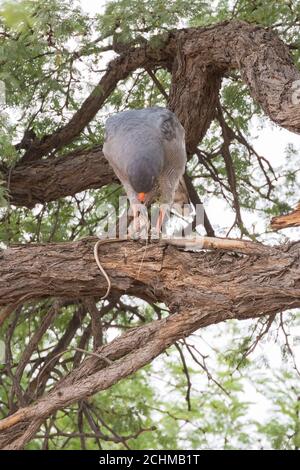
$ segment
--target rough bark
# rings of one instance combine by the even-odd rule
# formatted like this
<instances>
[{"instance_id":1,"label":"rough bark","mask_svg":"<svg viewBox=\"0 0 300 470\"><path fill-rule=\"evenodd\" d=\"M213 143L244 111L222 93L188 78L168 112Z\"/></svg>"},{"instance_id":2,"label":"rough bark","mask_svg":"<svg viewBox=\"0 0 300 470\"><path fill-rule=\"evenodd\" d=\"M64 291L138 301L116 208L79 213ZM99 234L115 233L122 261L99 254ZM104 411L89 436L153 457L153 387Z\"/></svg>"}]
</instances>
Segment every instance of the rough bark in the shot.
<instances>
[{"instance_id":1,"label":"rough bark","mask_svg":"<svg viewBox=\"0 0 300 470\"><path fill-rule=\"evenodd\" d=\"M300 133L300 110L298 101L295 97L295 87L300 78L300 73L293 63L289 49L274 31L255 25L239 21L230 21L208 27L187 29L176 31L171 34L167 50L177 50L179 43L182 51L181 61L188 63L193 62L194 69L201 63L204 74L208 68L223 76L228 70L239 69L243 79L248 86L252 96L263 109L268 117L278 124L296 133ZM196 97L192 95L187 95L177 110L179 116L183 113L186 117L187 124L183 122L186 129L191 125L196 125L190 122L193 118L193 105ZM186 86L190 86L189 80Z\"/></svg>"},{"instance_id":2,"label":"rough bark","mask_svg":"<svg viewBox=\"0 0 300 470\"><path fill-rule=\"evenodd\" d=\"M23 161L34 160L71 142L95 116L119 81L138 68L150 69L158 65L168 68L172 73L172 82L168 105L179 117L186 130L188 152L193 152L195 147L205 134L214 116L221 79L230 70L239 69L253 97L261 106L268 117L278 124L296 133L300 133L300 110L298 102L295 98L295 86L300 79L300 73L293 64L288 47L280 39L276 33L259 26L243 22L231 21L208 27L176 30L160 38L159 45L155 48L146 44L124 53L110 64L106 73L92 94L86 100L67 125L52 135L44 138L41 142L35 142L25 155ZM21 191L20 172L15 176L19 182L17 186L18 194L14 195L13 186L10 187L11 198L21 205L20 191L24 194L24 205L28 205L28 186L35 194L35 184L39 185L39 180L34 173L41 168L33 166L29 172L32 176L32 182L27 178ZM52 190L54 197L63 197L67 194L65 188L71 186L67 180L73 176L67 165L61 167L61 178L64 182L63 187L53 181ZM94 180L89 179L89 168L87 174L81 178L80 190L94 187ZM49 161L49 177L52 170L55 171L55 158ZM43 193L37 189L39 202L43 202ZM89 166L91 160L87 157L85 163ZM23 165L20 169L28 173ZM14 181L14 169L11 176Z\"/></svg>"},{"instance_id":3,"label":"rough bark","mask_svg":"<svg viewBox=\"0 0 300 470\"><path fill-rule=\"evenodd\" d=\"M175 112L185 129L186 137L186 146L188 154L193 154L198 144L204 137L215 115L215 111L221 85L222 76L218 69L210 64L202 61L200 57L186 56L184 52L184 39L179 36L174 53L175 57L172 72L172 82L168 104L169 108Z\"/></svg>"},{"instance_id":4,"label":"rough bark","mask_svg":"<svg viewBox=\"0 0 300 470\"><path fill-rule=\"evenodd\" d=\"M299 243L286 247L266 248L262 252L247 256L229 255L217 255L213 253L193 253L180 251L175 247L166 246L156 243L144 246L138 242L120 241L99 246L99 257L112 282L112 290L122 294L131 294L158 301L162 301L170 306L177 305L183 310L190 307L190 299L193 298L193 307L202 311L206 308L218 315L220 304L224 313L229 309L233 317L244 307L244 314L250 317L258 312L271 313L282 309L300 305ZM39 298L49 296L73 298L88 296L102 296L106 290L106 283L95 262L93 255L94 238L89 238L73 243L18 245L2 251L0 262L0 305L4 306L24 298Z\"/></svg>"},{"instance_id":5,"label":"rough bark","mask_svg":"<svg viewBox=\"0 0 300 470\"><path fill-rule=\"evenodd\" d=\"M52 159L40 160L16 166L11 172L7 172L6 178L8 182L8 186L11 204L33 208L36 204L49 202L67 196L71 196L81 191L88 189L95 189L111 183L117 180L111 168L103 155L101 147L95 147L88 150L77 151L67 155Z\"/></svg>"},{"instance_id":6,"label":"rough bark","mask_svg":"<svg viewBox=\"0 0 300 470\"><path fill-rule=\"evenodd\" d=\"M299 242L283 247L265 249L260 245L260 254L239 256L221 251L193 253L180 251L174 247L155 244L137 249L137 242L122 241L101 246L101 261L111 277L114 292L141 295L152 300L165 302L173 314L166 318L131 330L96 351L98 356L89 357L70 374L64 378L48 393L31 406L21 409L11 416L0 422L0 447L10 449L20 449L32 438L43 421L55 411L106 388L131 374L151 361L177 340L187 336L199 328L233 318L242 319L280 312L286 308L300 307L300 271ZM55 295L71 297L102 295L107 288L93 260L94 239L86 239L76 243L68 244L17 246L4 251L0 263L1 284L0 297L3 305L31 292L33 297ZM142 258L144 258L140 276L138 274Z\"/></svg>"},{"instance_id":7,"label":"rough bark","mask_svg":"<svg viewBox=\"0 0 300 470\"><path fill-rule=\"evenodd\" d=\"M295 227L300 226L300 203L298 203L297 207L291 213L275 217L271 220L271 226L273 230L279 230L284 228Z\"/></svg>"}]
</instances>

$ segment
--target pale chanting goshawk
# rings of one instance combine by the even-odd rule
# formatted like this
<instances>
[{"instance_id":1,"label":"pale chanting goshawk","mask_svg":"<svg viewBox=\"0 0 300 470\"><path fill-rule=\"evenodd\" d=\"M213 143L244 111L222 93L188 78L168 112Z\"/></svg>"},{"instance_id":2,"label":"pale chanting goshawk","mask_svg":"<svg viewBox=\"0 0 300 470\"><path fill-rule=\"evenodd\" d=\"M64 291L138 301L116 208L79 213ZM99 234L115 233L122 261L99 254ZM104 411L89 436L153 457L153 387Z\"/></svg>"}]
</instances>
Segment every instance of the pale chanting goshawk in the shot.
<instances>
[{"instance_id":1,"label":"pale chanting goshawk","mask_svg":"<svg viewBox=\"0 0 300 470\"><path fill-rule=\"evenodd\" d=\"M128 110L114 115L106 120L105 137L103 152L119 180L123 185L129 199L135 221L141 203L148 205L155 201L165 205L172 205L180 180L181 192L187 192L182 177L184 173L187 159L185 145L185 130L174 113L167 109L158 107L142 109ZM164 211L160 209L156 230L160 231L164 216ZM184 202L188 202L187 196Z\"/></svg>"}]
</instances>

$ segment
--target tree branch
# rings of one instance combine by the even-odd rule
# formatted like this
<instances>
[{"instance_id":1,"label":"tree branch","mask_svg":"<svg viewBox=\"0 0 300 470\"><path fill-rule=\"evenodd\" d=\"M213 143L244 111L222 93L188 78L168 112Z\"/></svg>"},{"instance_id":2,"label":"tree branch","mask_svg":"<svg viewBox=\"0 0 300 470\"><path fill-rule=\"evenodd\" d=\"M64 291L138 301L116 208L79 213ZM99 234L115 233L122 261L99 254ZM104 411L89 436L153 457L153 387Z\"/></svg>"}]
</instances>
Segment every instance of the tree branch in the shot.
<instances>
[{"instance_id":1,"label":"tree branch","mask_svg":"<svg viewBox=\"0 0 300 470\"><path fill-rule=\"evenodd\" d=\"M58 129L52 136L47 136L40 142L33 142L21 161L32 161L71 142L95 116L119 81L138 68L149 70L158 64L172 71L172 83L167 106L176 113L185 128L187 149L189 153L193 153L209 127L214 116L222 77L231 70L239 69L253 97L263 108L267 116L278 124L294 132L300 133L300 108L295 96L295 84L299 83L300 73L293 64L288 47L282 42L276 33L259 26L238 21L220 23L209 27L176 30L160 38L159 45L155 49L147 44L132 49L113 60L96 88L65 127ZM105 161L96 157L100 155L100 148L96 147L89 152L81 152L70 161L63 157L31 166L21 165L11 172L10 192L12 203L31 207L38 202L46 202L87 189L98 187L111 181L112 175ZM77 178L77 172L81 174L81 178Z\"/></svg>"},{"instance_id":2,"label":"tree branch","mask_svg":"<svg viewBox=\"0 0 300 470\"><path fill-rule=\"evenodd\" d=\"M35 161L25 164L19 164L9 172L9 169L5 175L7 182L11 204L33 208L35 204L49 202L67 196L72 196L81 191L92 188L96 189L113 182L118 181L114 173L103 155L101 145L88 150L80 150L60 157L43 160Z\"/></svg>"},{"instance_id":3,"label":"tree branch","mask_svg":"<svg viewBox=\"0 0 300 470\"><path fill-rule=\"evenodd\" d=\"M300 202L292 212L288 214L275 217L271 220L271 228L274 230L279 230L284 228L300 226Z\"/></svg>"},{"instance_id":4,"label":"tree branch","mask_svg":"<svg viewBox=\"0 0 300 470\"><path fill-rule=\"evenodd\" d=\"M228 297L227 288L230 292L231 306L234 292L241 292L243 287L251 287L251 298L255 298L255 291L263 289L263 284L256 279L272 278L265 286L269 293L271 305L277 298L276 309L279 305L278 296L291 295L293 300L295 294L299 275L290 265L296 266L299 261L296 256L299 243L291 246L274 248L247 241L212 238L207 238L193 240L179 239L167 240L168 245L155 243L146 246L139 242L123 241L101 245L99 249L99 257L112 282L112 291L135 295L154 301L162 301L168 304L188 305L191 289L197 289L193 302L203 310L204 297L208 296L207 288L211 289L211 294L217 298L221 292L223 300ZM106 282L99 270L93 256L93 250L96 239L91 237L72 243L19 245L11 247L1 252L0 263L0 305L4 306L15 302L27 295L26 299L50 296L72 298L92 296L97 297L102 296L106 290ZM247 257L228 254L224 266L221 254L204 252L196 253L181 252L175 247L168 246L170 243L193 250L201 248L233 252L248 253ZM247 279L244 286L237 272L247 270ZM286 298L287 305L281 303L281 308L289 308L291 300ZM284 278L294 288L285 288ZM256 301L253 312L259 310L259 305ZM267 305L261 305L261 311L268 310ZM229 261L231 268L227 273ZM222 279L220 286L217 279ZM178 278L178 269L181 273ZM189 274L193 271L193 277Z\"/></svg>"},{"instance_id":5,"label":"tree branch","mask_svg":"<svg viewBox=\"0 0 300 470\"><path fill-rule=\"evenodd\" d=\"M283 43L275 31L241 21L227 21L215 25L202 28L193 28L175 31L170 36L168 50L176 50L180 49L181 53L177 59L181 62L175 71L180 70L179 77L179 82L175 84L177 76L173 78L174 89L176 85L179 90L173 90L174 95L180 95L173 106L182 122L186 130L197 126L198 122L204 122L199 115L196 123L192 122L196 113L201 113L200 109L192 110L198 107L199 97L196 93L203 93L203 87L201 92L197 91L199 83L208 72L223 76L231 70L239 69L243 79L248 86L252 96L263 109L267 116L276 123L296 133L300 133L300 111L299 102L296 98L296 87L300 79L300 72L293 63L288 46ZM184 82L185 70L188 72L186 86ZM199 129L197 135L201 135ZM197 74L200 78L196 80ZM214 87L218 88L215 82ZM206 94L210 94L208 89Z\"/></svg>"}]
</instances>

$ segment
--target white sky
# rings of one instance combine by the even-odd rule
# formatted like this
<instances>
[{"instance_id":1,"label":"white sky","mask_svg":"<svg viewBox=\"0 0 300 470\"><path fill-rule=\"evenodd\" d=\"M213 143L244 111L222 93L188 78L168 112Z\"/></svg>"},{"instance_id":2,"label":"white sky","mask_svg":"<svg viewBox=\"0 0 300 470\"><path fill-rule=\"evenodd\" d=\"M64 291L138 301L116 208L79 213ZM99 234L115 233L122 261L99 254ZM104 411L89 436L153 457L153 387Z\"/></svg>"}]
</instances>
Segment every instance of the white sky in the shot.
<instances>
[{"instance_id":1,"label":"white sky","mask_svg":"<svg viewBox=\"0 0 300 470\"><path fill-rule=\"evenodd\" d=\"M81 5L82 9L88 13L94 14L101 13L106 3L109 3L105 0L80 0Z\"/></svg>"}]
</instances>

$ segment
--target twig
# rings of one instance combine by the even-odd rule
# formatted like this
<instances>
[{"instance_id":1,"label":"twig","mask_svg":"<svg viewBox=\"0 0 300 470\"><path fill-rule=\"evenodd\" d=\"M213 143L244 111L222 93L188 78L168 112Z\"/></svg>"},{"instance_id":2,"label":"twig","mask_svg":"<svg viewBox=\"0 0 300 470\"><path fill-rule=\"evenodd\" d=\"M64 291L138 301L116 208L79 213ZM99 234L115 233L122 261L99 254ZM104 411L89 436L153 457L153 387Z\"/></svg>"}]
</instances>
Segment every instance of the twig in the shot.
<instances>
[{"instance_id":1,"label":"twig","mask_svg":"<svg viewBox=\"0 0 300 470\"><path fill-rule=\"evenodd\" d=\"M183 371L186 377L187 381L187 385L186 398L185 396L188 406L188 411L191 411L191 402L190 395L192 384L190 378L189 371L186 362L183 352L178 343L175 343L175 346L178 351L179 352L183 367Z\"/></svg>"},{"instance_id":2,"label":"twig","mask_svg":"<svg viewBox=\"0 0 300 470\"><path fill-rule=\"evenodd\" d=\"M146 68L146 70L149 75L150 76L157 87L166 100L167 102L169 98L169 97L167 93L164 88L151 69Z\"/></svg>"}]
</instances>

